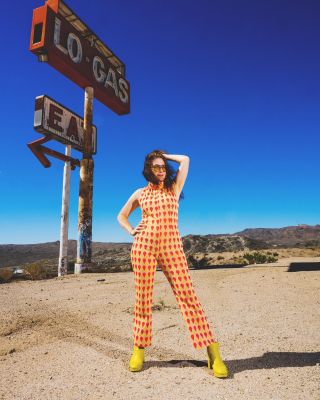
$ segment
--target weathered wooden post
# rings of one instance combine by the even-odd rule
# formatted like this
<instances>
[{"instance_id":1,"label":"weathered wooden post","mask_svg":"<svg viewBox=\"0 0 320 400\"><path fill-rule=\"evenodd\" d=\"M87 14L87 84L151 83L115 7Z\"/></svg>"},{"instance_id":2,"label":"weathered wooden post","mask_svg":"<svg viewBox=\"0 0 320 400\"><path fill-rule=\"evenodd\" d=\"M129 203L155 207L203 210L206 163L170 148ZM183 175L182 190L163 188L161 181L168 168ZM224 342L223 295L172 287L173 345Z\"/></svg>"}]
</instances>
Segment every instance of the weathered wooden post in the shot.
<instances>
[{"instance_id":1,"label":"weathered wooden post","mask_svg":"<svg viewBox=\"0 0 320 400\"><path fill-rule=\"evenodd\" d=\"M75 264L75 273L80 273L84 270L90 270L92 266L91 260L92 252L92 210L93 188L93 179L94 161L92 158L92 121L93 99L94 91L92 87L86 87L85 90L84 113L84 144L83 157L80 163L80 181L79 196L78 219L78 231L77 254L77 261Z\"/></svg>"},{"instance_id":2,"label":"weathered wooden post","mask_svg":"<svg viewBox=\"0 0 320 400\"><path fill-rule=\"evenodd\" d=\"M70 171L71 167L70 165L70 161L65 161L64 166L63 179L62 202L61 218L60 235L60 248L59 257L58 272L58 276L63 276L67 274L68 260L68 237L69 215L69 209L70 187ZM66 145L65 152L66 156L70 157L71 153L71 145Z\"/></svg>"}]
</instances>

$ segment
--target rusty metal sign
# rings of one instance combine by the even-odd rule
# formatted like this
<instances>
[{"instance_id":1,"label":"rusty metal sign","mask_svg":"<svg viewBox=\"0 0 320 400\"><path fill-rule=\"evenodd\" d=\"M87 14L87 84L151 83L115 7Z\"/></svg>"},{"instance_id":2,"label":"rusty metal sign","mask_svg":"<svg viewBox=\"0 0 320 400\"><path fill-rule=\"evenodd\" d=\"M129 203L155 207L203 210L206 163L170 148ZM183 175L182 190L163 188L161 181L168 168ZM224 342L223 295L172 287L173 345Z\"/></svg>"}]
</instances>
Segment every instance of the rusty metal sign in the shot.
<instances>
[{"instance_id":1,"label":"rusty metal sign","mask_svg":"<svg viewBox=\"0 0 320 400\"><path fill-rule=\"evenodd\" d=\"M40 61L46 61L53 67L83 88L90 86L94 88L94 95L100 101L118 114L126 114L130 112L130 84L125 78L125 66L121 61L83 22L62 0L48 0L44 5L33 10L32 27L30 41L30 51L37 55Z\"/></svg>"},{"instance_id":2,"label":"rusty metal sign","mask_svg":"<svg viewBox=\"0 0 320 400\"><path fill-rule=\"evenodd\" d=\"M54 150L44 146L42 144L49 141L53 138L48 135L37 140L27 144L30 149L33 153L38 159L45 168L51 167L51 161L46 157L45 153L51 156L61 160L70 162L71 168L74 170L78 165L80 168L80 161L72 157L62 154Z\"/></svg>"},{"instance_id":3,"label":"rusty metal sign","mask_svg":"<svg viewBox=\"0 0 320 400\"><path fill-rule=\"evenodd\" d=\"M69 144L76 150L83 152L83 138L84 134L83 129L83 119L78 115L51 98L45 95L36 97L35 102L34 125L34 129L40 133L51 136L51 137L64 144ZM92 125L92 154L96 154L97 150L96 148L97 138L97 129L95 125Z\"/></svg>"}]
</instances>

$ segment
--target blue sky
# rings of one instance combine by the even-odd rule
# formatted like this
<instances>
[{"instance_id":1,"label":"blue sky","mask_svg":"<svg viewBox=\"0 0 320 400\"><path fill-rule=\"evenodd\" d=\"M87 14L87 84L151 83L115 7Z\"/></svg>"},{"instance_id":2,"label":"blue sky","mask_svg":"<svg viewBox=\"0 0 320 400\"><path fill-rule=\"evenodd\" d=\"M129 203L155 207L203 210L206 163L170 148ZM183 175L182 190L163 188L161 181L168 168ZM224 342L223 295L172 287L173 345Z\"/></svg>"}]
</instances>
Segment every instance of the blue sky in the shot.
<instances>
[{"instance_id":1,"label":"blue sky","mask_svg":"<svg viewBox=\"0 0 320 400\"><path fill-rule=\"evenodd\" d=\"M320 130L320 55L319 50L320 28L320 3L316 0L208 0L132 1L126 0L94 1L68 0L68 4L78 15L126 64L126 77L131 83L131 114L119 116L98 101L94 101L94 121L98 129L98 147L94 162L93 223L93 241L114 242L132 242L132 237L117 223L116 216L133 191L146 185L142 172L144 157L151 149L162 148L171 154L187 154L190 158L190 169L184 188L185 199L181 201L179 209L179 228L182 236L189 234L232 233L251 227L281 227L291 225L320 223L320 170L319 166ZM59 240L63 165L62 161L51 158L52 167L45 169L25 144L43 136L33 130L34 98L39 95L47 94L79 114L83 115L83 90L47 64L39 62L28 49L33 9L44 4L43 0L12 0L1 7L5 16L1 22L2 123L2 156L0 160L0 243L33 243ZM77 239L79 168L71 172L69 239ZM141 213L139 208L129 218L133 227L140 221ZM47 145L63 153L64 146L52 141ZM72 155L80 159L82 154L73 149Z\"/></svg>"}]
</instances>

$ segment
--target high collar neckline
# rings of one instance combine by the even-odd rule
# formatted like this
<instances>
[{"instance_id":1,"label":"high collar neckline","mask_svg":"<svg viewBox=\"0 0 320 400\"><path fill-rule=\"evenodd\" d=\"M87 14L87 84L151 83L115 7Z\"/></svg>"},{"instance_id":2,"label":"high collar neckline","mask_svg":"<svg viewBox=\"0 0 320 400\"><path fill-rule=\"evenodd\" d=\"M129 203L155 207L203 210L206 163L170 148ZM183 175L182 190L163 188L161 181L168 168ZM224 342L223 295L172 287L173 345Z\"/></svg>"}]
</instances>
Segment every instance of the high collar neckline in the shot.
<instances>
[{"instance_id":1,"label":"high collar neckline","mask_svg":"<svg viewBox=\"0 0 320 400\"><path fill-rule=\"evenodd\" d=\"M148 185L149 188L156 190L161 190L165 189L164 182L159 182L158 184L154 184L151 182L149 182Z\"/></svg>"}]
</instances>

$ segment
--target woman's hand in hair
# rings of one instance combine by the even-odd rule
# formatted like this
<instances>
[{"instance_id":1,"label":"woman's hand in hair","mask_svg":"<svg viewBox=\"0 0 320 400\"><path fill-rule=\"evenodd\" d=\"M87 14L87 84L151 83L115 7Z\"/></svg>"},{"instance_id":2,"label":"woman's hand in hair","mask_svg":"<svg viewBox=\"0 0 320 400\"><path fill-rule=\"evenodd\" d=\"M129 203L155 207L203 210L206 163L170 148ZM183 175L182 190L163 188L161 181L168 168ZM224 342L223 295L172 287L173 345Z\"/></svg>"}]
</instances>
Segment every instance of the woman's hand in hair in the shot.
<instances>
[{"instance_id":1,"label":"woman's hand in hair","mask_svg":"<svg viewBox=\"0 0 320 400\"><path fill-rule=\"evenodd\" d=\"M159 150L154 150L152 153L153 155L157 155L164 156L164 154L168 153L164 150L158 149Z\"/></svg>"}]
</instances>

